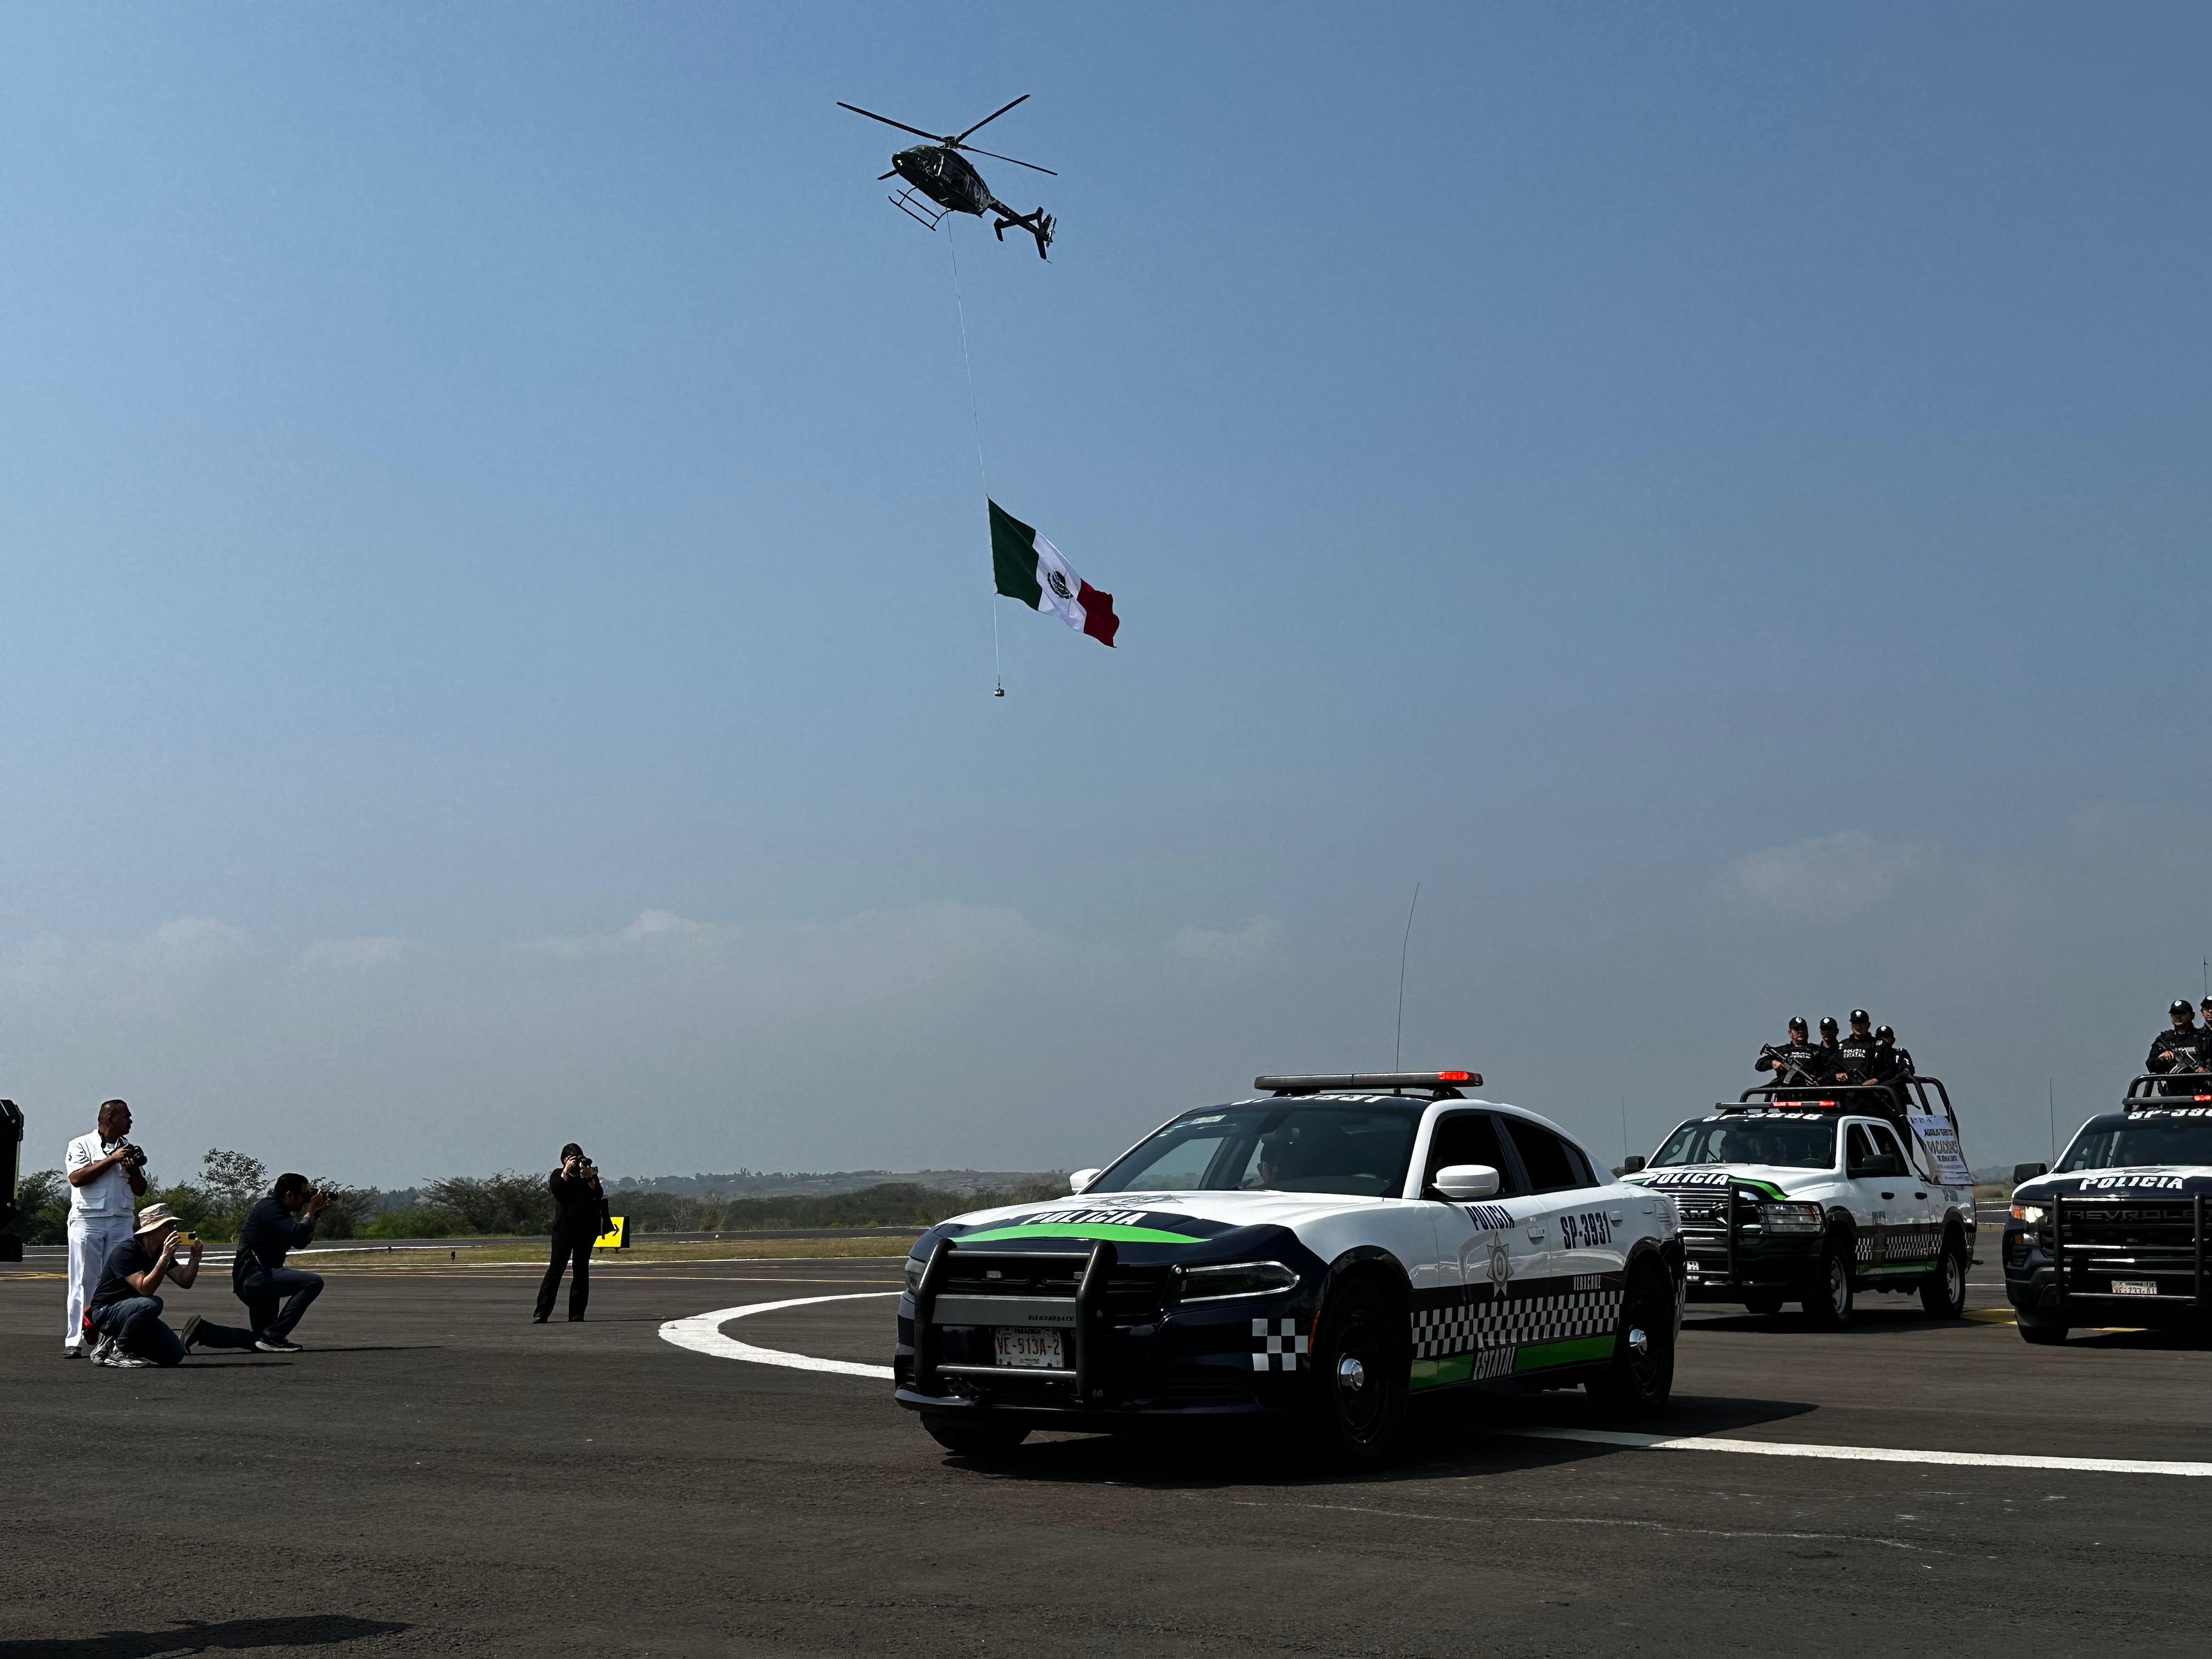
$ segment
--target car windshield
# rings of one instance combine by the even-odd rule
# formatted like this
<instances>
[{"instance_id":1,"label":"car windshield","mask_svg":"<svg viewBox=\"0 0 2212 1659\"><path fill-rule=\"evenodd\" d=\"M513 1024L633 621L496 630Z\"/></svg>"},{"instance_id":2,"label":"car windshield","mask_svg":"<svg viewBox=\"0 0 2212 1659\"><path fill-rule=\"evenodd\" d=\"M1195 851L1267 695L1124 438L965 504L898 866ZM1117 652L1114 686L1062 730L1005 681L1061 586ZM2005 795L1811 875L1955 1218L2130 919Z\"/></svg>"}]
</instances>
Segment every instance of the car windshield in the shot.
<instances>
[{"instance_id":1,"label":"car windshield","mask_svg":"<svg viewBox=\"0 0 2212 1659\"><path fill-rule=\"evenodd\" d=\"M2197 1118L2181 1119L2150 1114L2135 1114L2126 1117L2106 1116L2092 1120L2081 1131L2057 1169L2058 1173L2149 1165L2212 1165L2212 1120Z\"/></svg>"},{"instance_id":2,"label":"car windshield","mask_svg":"<svg viewBox=\"0 0 2212 1659\"><path fill-rule=\"evenodd\" d=\"M1828 1170L1835 1165L1835 1125L1833 1121L1778 1121L1751 1119L1732 1115L1686 1122L1675 1129L1651 1161L1651 1167L1704 1164L1760 1164L1782 1167Z\"/></svg>"},{"instance_id":3,"label":"car windshield","mask_svg":"<svg viewBox=\"0 0 2212 1659\"><path fill-rule=\"evenodd\" d=\"M1281 1101L1211 1109L1177 1119L1140 1143L1085 1188L1086 1194L1144 1190L1264 1190L1387 1197L1402 1194L1419 1112L1418 1107Z\"/></svg>"}]
</instances>

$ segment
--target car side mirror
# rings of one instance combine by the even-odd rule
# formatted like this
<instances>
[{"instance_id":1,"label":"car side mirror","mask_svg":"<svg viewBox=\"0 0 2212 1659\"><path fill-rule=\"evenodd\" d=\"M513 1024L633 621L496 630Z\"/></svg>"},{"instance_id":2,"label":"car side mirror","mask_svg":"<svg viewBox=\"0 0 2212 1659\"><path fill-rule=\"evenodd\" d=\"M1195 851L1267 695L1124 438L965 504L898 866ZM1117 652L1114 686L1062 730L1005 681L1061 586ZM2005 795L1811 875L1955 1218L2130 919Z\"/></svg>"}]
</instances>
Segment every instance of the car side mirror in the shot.
<instances>
[{"instance_id":1,"label":"car side mirror","mask_svg":"<svg viewBox=\"0 0 2212 1659\"><path fill-rule=\"evenodd\" d=\"M1103 1169L1095 1167L1073 1171L1069 1177L1069 1187L1072 1193L1081 1193L1103 1173Z\"/></svg>"},{"instance_id":2,"label":"car side mirror","mask_svg":"<svg viewBox=\"0 0 2212 1659\"><path fill-rule=\"evenodd\" d=\"M1474 1200L1492 1197L1498 1192L1500 1180L1498 1171L1493 1167L1476 1164L1447 1166L1437 1171L1432 1184L1449 1200Z\"/></svg>"},{"instance_id":3,"label":"car side mirror","mask_svg":"<svg viewBox=\"0 0 2212 1659\"><path fill-rule=\"evenodd\" d=\"M2013 1184L2017 1185L2047 1173L2049 1166L2043 1162L2017 1164L2014 1168L2012 1176Z\"/></svg>"},{"instance_id":4,"label":"car side mirror","mask_svg":"<svg viewBox=\"0 0 2212 1659\"><path fill-rule=\"evenodd\" d=\"M1644 1155L1633 1154L1626 1158L1621 1171L1624 1175L1640 1172L1646 1168L1646 1159Z\"/></svg>"}]
</instances>

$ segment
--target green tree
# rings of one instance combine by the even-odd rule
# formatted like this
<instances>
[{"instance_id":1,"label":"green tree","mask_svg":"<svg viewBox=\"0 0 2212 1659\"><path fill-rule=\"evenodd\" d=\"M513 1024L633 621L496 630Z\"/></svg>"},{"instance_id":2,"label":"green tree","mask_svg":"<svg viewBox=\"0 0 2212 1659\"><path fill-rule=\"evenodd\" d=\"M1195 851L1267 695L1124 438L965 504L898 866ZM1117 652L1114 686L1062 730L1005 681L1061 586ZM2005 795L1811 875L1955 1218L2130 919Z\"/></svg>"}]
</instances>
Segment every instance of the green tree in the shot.
<instances>
[{"instance_id":1,"label":"green tree","mask_svg":"<svg viewBox=\"0 0 2212 1659\"><path fill-rule=\"evenodd\" d=\"M242 1152L210 1148L204 1158L199 1185L205 1194L210 1216L241 1217L268 1188L269 1176L265 1164Z\"/></svg>"},{"instance_id":2,"label":"green tree","mask_svg":"<svg viewBox=\"0 0 2212 1659\"><path fill-rule=\"evenodd\" d=\"M38 1244L65 1243L69 1201L67 1183L60 1170L46 1170L22 1176L17 1184L16 1202L21 1217L20 1235L25 1243Z\"/></svg>"},{"instance_id":3,"label":"green tree","mask_svg":"<svg viewBox=\"0 0 2212 1659\"><path fill-rule=\"evenodd\" d=\"M466 1233L492 1236L550 1234L555 1206L546 1177L509 1171L486 1177L455 1176L429 1183L424 1193L428 1206L452 1214Z\"/></svg>"}]
</instances>

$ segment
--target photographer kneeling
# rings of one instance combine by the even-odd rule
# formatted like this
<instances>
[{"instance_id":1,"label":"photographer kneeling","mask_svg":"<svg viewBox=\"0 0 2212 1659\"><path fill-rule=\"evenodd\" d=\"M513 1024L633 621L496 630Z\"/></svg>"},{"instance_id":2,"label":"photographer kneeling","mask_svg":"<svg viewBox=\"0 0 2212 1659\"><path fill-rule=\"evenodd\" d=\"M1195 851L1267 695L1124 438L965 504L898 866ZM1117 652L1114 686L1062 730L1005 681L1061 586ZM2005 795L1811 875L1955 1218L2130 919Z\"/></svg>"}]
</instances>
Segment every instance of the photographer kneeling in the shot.
<instances>
[{"instance_id":1,"label":"photographer kneeling","mask_svg":"<svg viewBox=\"0 0 2212 1659\"><path fill-rule=\"evenodd\" d=\"M250 1333L212 1324L196 1315L186 1322L182 1339L161 1321L164 1301L155 1291L165 1279L186 1290L196 1281L202 1253L200 1241L182 1236L177 1218L166 1206L156 1203L140 1212L133 1236L111 1252L89 1306L89 1318L100 1340L90 1356L95 1363L120 1369L177 1365L192 1346L250 1348L253 1342Z\"/></svg>"},{"instance_id":2,"label":"photographer kneeling","mask_svg":"<svg viewBox=\"0 0 2212 1659\"><path fill-rule=\"evenodd\" d=\"M270 1194L256 1202L241 1226L233 1264L233 1291L247 1306L256 1348L265 1352L297 1352L301 1347L289 1336L325 1285L320 1275L285 1267L288 1253L313 1241L314 1221L329 1205L329 1196L315 1189L303 1175L287 1173L280 1176Z\"/></svg>"}]
</instances>

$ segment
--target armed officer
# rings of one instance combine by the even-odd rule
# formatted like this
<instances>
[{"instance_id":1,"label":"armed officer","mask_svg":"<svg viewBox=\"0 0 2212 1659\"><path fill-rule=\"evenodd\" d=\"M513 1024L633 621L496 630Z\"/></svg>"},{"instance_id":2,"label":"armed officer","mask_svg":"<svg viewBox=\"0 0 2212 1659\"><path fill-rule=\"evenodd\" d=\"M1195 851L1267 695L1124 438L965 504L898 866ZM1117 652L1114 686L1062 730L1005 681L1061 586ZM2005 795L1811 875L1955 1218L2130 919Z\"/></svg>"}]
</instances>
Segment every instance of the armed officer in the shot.
<instances>
[{"instance_id":1,"label":"armed officer","mask_svg":"<svg viewBox=\"0 0 2212 1659\"><path fill-rule=\"evenodd\" d=\"M1898 1047L1893 1028L1887 1024L1875 1027L1876 1065L1874 1081L1899 1090L1904 1082L1916 1074L1910 1050Z\"/></svg>"},{"instance_id":2,"label":"armed officer","mask_svg":"<svg viewBox=\"0 0 2212 1659\"><path fill-rule=\"evenodd\" d=\"M1833 1079L1841 1070L1840 1049L1838 1039L1838 1025L1832 1016L1822 1016L1819 1023L1820 1044L1815 1059L1816 1074L1824 1079Z\"/></svg>"},{"instance_id":3,"label":"armed officer","mask_svg":"<svg viewBox=\"0 0 2212 1659\"><path fill-rule=\"evenodd\" d=\"M1838 1063L1832 1075L1836 1082L1849 1085L1863 1085L1875 1080L1879 1061L1879 1046L1871 1029L1871 1020L1869 1012L1859 1007L1850 1013L1850 1036L1840 1043L1837 1050Z\"/></svg>"},{"instance_id":4,"label":"armed officer","mask_svg":"<svg viewBox=\"0 0 2212 1659\"><path fill-rule=\"evenodd\" d=\"M2208 1042L2208 1033L2196 1024L2195 1012L2185 998L2174 1000L2169 1009L2171 1029L2154 1036L2145 1063L2146 1073L2157 1075L2182 1073L2202 1073L2212 1068L2212 1042ZM2160 1094L2170 1096L2196 1092L2193 1085L2169 1082L2160 1087Z\"/></svg>"},{"instance_id":5,"label":"armed officer","mask_svg":"<svg viewBox=\"0 0 2212 1659\"><path fill-rule=\"evenodd\" d=\"M1808 1024L1802 1016L1791 1018L1788 1023L1788 1040L1784 1045L1764 1047L1754 1064L1759 1072L1774 1072L1778 1083L1808 1082L1815 1076L1814 1066L1820 1053L1809 1042Z\"/></svg>"}]
</instances>

